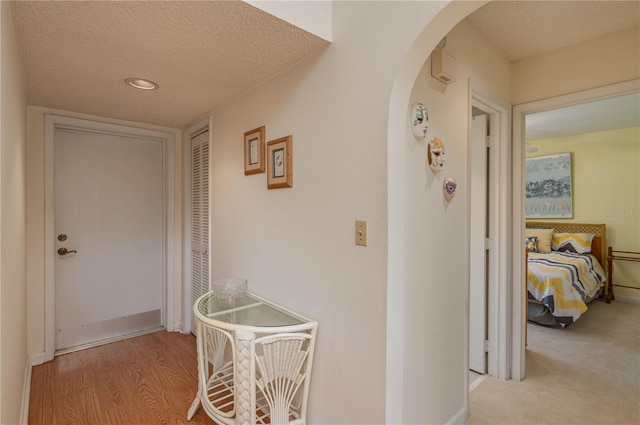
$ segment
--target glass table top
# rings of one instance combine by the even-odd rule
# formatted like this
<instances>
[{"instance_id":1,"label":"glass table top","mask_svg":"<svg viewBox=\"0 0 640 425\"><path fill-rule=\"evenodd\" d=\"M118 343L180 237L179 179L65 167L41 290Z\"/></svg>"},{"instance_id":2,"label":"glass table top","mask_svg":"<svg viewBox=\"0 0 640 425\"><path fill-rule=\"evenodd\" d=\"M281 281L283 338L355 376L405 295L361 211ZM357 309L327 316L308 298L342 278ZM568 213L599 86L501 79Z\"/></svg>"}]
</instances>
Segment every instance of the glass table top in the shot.
<instances>
[{"instance_id":1,"label":"glass table top","mask_svg":"<svg viewBox=\"0 0 640 425\"><path fill-rule=\"evenodd\" d=\"M297 325L308 323L309 320L281 308L261 298L249 293L246 293L237 297L232 301L216 298L214 294L210 292L202 297L198 303L197 308L198 312L206 318L231 324L261 327L275 327Z\"/></svg>"}]
</instances>

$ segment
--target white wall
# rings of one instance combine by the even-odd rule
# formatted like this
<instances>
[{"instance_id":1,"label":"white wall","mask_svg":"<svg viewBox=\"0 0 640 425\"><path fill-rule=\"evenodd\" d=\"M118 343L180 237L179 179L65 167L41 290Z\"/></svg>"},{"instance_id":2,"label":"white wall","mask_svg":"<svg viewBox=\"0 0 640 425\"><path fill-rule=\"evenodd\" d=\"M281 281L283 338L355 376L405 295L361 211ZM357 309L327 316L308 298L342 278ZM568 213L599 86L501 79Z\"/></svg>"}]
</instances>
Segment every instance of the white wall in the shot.
<instances>
[{"instance_id":1,"label":"white wall","mask_svg":"<svg viewBox=\"0 0 640 425\"><path fill-rule=\"evenodd\" d=\"M182 175L182 142L181 131L175 129L147 124L112 119L67 111L31 106L27 106L26 111L27 163L27 209L26 213L28 225L27 230L27 247L29 254L27 261L28 314L28 354L44 356L45 344L45 273L44 267L45 228L45 179L44 166L45 134L45 114L52 114L61 116L102 122L173 133L175 137L174 154L174 189L175 205L174 214L175 258L168 260L173 262L173 274L176 284L173 307L176 320L182 318L182 260L181 256L182 238L182 194L183 190ZM173 328L174 323L167 323L169 328Z\"/></svg>"},{"instance_id":2,"label":"white wall","mask_svg":"<svg viewBox=\"0 0 640 425\"><path fill-rule=\"evenodd\" d=\"M332 2L324 0L318 1L276 1L254 0L245 0L245 2L268 13L292 24L328 41L332 41Z\"/></svg>"},{"instance_id":3,"label":"white wall","mask_svg":"<svg viewBox=\"0 0 640 425\"><path fill-rule=\"evenodd\" d=\"M0 186L0 232L1 236L0 251L0 424L18 424L21 418L21 401L27 355L26 267L25 263L26 249L26 199L26 150L25 121L26 99L20 59L18 54L9 2L0 2L1 26L1 83Z\"/></svg>"},{"instance_id":4,"label":"white wall","mask_svg":"<svg viewBox=\"0 0 640 425\"><path fill-rule=\"evenodd\" d=\"M637 79L640 74L640 26L613 33L585 42L514 62L512 84L513 98L511 102L515 105L576 92L615 83Z\"/></svg>"},{"instance_id":5,"label":"white wall","mask_svg":"<svg viewBox=\"0 0 640 425\"><path fill-rule=\"evenodd\" d=\"M229 276L248 277L250 290L319 321L318 343L310 394L309 423L385 423L387 262L386 226L387 132L390 94L398 71L412 45L425 26L446 3L432 2L336 2L333 6L333 44L318 54L268 82L212 112L212 279ZM293 189L266 190L266 174L243 176L242 132L265 124L267 140L293 134ZM449 420L460 408L461 395L465 391L461 365L454 375L438 372L428 378L430 392L443 387L443 398L454 397L454 401L441 404L426 397L408 402L421 405L420 423L438 423ZM442 347L429 347L430 351L443 358L455 357L464 349L464 337L454 333L451 342ZM354 245L355 219L368 220L368 247ZM444 332L439 324L424 325L428 332ZM430 41L434 47L443 34Z\"/></svg>"},{"instance_id":6,"label":"white wall","mask_svg":"<svg viewBox=\"0 0 640 425\"><path fill-rule=\"evenodd\" d=\"M469 84L470 79L506 101L510 98L510 63L466 23L461 23L448 34L445 50L457 59L457 81L447 86L431 77L431 61L427 60L416 81L407 108L414 102L421 102L428 108L430 125L425 138L418 142L408 130L406 140L405 268L406 278L406 356L405 396L408 400L405 422L418 424L426 411L439 410L439 416L432 416L432 423L444 423L463 407L467 389L460 385L466 374L466 332L468 317L468 236L469 232L468 177L468 152ZM434 136L444 141L446 162L443 169L434 175L427 165L427 141ZM455 196L450 203L445 200L441 191L445 177L454 177L458 184Z\"/></svg>"}]
</instances>

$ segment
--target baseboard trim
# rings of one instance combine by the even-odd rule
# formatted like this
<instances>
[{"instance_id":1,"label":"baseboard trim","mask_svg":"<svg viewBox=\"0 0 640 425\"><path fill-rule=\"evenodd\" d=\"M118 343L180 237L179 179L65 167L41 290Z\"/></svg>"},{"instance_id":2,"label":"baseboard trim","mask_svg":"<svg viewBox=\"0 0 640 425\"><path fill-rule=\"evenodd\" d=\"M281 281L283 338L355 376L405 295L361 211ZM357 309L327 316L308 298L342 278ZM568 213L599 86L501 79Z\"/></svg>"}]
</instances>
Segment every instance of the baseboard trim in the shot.
<instances>
[{"instance_id":1,"label":"baseboard trim","mask_svg":"<svg viewBox=\"0 0 640 425\"><path fill-rule=\"evenodd\" d=\"M477 388L489 375L482 375L474 380L469 386L469 392L471 392Z\"/></svg>"},{"instance_id":2,"label":"baseboard trim","mask_svg":"<svg viewBox=\"0 0 640 425\"><path fill-rule=\"evenodd\" d=\"M167 331L170 332L178 332L183 333L182 324L182 322L175 322L171 327L167 328Z\"/></svg>"},{"instance_id":3,"label":"baseboard trim","mask_svg":"<svg viewBox=\"0 0 640 425\"><path fill-rule=\"evenodd\" d=\"M455 414L446 424L447 425L464 425L468 418L468 411L467 407L463 407L460 411Z\"/></svg>"},{"instance_id":4,"label":"baseboard trim","mask_svg":"<svg viewBox=\"0 0 640 425\"><path fill-rule=\"evenodd\" d=\"M640 298L630 297L626 296L616 295L616 298L617 299L612 301L612 303L615 303L616 300L623 301L628 302L640 304Z\"/></svg>"},{"instance_id":5,"label":"baseboard trim","mask_svg":"<svg viewBox=\"0 0 640 425\"><path fill-rule=\"evenodd\" d=\"M21 409L20 420L20 424L26 425L28 424L29 412L30 393L31 383L31 379L32 365L30 355L26 359L24 378L23 387Z\"/></svg>"},{"instance_id":6,"label":"baseboard trim","mask_svg":"<svg viewBox=\"0 0 640 425\"><path fill-rule=\"evenodd\" d=\"M39 353L35 353L28 356L28 359L31 366L36 366L44 363L47 361L45 352L41 352Z\"/></svg>"}]
</instances>

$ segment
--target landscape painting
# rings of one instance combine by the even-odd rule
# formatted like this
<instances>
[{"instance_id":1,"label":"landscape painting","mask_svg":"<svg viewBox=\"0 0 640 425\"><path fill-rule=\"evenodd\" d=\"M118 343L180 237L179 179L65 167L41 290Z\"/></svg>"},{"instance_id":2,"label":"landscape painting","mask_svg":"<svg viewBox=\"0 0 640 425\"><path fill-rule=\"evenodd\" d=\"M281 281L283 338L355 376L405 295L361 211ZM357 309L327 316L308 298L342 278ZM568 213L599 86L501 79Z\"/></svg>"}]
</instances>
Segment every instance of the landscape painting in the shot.
<instances>
[{"instance_id":1,"label":"landscape painting","mask_svg":"<svg viewBox=\"0 0 640 425\"><path fill-rule=\"evenodd\" d=\"M572 203L571 153L563 153L526 159L525 180L525 218L573 218Z\"/></svg>"}]
</instances>

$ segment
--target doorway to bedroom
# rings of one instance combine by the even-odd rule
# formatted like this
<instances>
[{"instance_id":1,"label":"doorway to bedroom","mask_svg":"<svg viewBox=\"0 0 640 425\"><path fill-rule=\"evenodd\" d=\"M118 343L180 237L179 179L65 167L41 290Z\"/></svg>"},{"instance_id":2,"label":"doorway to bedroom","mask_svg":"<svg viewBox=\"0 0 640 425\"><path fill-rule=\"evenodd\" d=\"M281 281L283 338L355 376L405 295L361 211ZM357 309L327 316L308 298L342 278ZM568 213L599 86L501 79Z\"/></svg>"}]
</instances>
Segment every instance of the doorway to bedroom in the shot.
<instances>
[{"instance_id":1,"label":"doorway to bedroom","mask_svg":"<svg viewBox=\"0 0 640 425\"><path fill-rule=\"evenodd\" d=\"M514 109L514 146L520 149L519 156L523 164L527 158L542 158L568 152L571 158L572 214L565 219L522 216L523 229L527 220L542 221L552 227L553 222L562 221L573 227L575 223L605 225L606 235L597 243L604 249L591 248L599 251L600 264L606 272L606 247L637 245L637 238L633 240L640 230L640 222L620 216L614 212L638 209L638 198L626 196L631 192L638 193L638 179L629 178L631 173L637 172L637 143L640 126L640 97L637 80L521 105ZM573 344L581 344L575 339L578 333L586 337L607 325L601 321L604 308L616 308L615 303L607 304L602 299L586 300L586 311L580 313L569 326L562 328L544 326L545 320L534 316L540 309L532 310L530 304L522 330L526 337L526 355L526 377L534 375L536 356L543 355L552 362L567 357L567 352ZM522 263L524 282L522 305L528 305L529 284L524 263ZM629 191L622 194L608 189L621 181L627 182ZM521 171L514 170L514 175L525 181L527 174L524 166ZM554 315L547 310L546 314L553 320ZM526 193L521 194L526 205Z\"/></svg>"}]
</instances>

